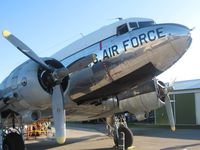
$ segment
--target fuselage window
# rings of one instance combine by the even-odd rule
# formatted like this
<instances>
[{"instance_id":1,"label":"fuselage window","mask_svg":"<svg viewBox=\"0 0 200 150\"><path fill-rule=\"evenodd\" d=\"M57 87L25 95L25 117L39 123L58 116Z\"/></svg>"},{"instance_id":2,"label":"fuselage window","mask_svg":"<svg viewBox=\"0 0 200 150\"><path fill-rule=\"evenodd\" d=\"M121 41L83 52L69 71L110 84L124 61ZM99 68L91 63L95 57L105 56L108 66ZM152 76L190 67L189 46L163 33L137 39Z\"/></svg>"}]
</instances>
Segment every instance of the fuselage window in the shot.
<instances>
[{"instance_id":1,"label":"fuselage window","mask_svg":"<svg viewBox=\"0 0 200 150\"><path fill-rule=\"evenodd\" d=\"M127 33L129 31L128 28L127 24L123 24L123 25L117 27L117 35L121 35Z\"/></svg>"},{"instance_id":2,"label":"fuselage window","mask_svg":"<svg viewBox=\"0 0 200 150\"><path fill-rule=\"evenodd\" d=\"M155 24L153 21L144 21L142 22L138 22L139 28L141 28L151 26Z\"/></svg>"},{"instance_id":3,"label":"fuselage window","mask_svg":"<svg viewBox=\"0 0 200 150\"><path fill-rule=\"evenodd\" d=\"M129 26L132 30L138 28L138 26L136 22L131 22L130 21Z\"/></svg>"}]
</instances>

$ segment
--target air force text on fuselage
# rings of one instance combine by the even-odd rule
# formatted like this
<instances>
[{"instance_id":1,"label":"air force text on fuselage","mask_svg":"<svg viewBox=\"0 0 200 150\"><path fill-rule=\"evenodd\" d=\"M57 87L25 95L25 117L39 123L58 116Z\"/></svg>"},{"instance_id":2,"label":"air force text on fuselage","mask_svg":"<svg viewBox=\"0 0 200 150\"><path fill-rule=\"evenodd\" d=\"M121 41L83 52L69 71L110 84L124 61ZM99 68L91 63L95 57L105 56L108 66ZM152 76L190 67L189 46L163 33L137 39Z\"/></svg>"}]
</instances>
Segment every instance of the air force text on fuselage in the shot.
<instances>
[{"instance_id":1,"label":"air force text on fuselage","mask_svg":"<svg viewBox=\"0 0 200 150\"><path fill-rule=\"evenodd\" d=\"M101 52L100 55L101 55L100 58L97 54L97 60L95 62L101 61L101 57L104 60L111 58L120 54L119 47L121 48L122 46L122 51L126 52L129 48L136 48L146 43L154 41L157 39L160 39L166 37L166 33L164 31L163 27L159 27L154 29L149 30L146 32L140 34L136 36L132 36L128 39L123 40L122 42L117 45L115 45L115 44L109 47L104 49L104 47L102 50L102 44L100 47Z\"/></svg>"}]
</instances>

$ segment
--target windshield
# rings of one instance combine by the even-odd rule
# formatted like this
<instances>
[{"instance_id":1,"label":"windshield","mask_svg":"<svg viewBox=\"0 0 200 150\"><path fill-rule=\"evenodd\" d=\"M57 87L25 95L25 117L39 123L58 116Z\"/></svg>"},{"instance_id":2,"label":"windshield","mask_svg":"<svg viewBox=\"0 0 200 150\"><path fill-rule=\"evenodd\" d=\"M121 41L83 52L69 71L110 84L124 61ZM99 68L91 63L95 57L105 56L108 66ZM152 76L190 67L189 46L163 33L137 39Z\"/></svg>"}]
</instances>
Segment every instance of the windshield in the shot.
<instances>
[{"instance_id":1,"label":"windshield","mask_svg":"<svg viewBox=\"0 0 200 150\"><path fill-rule=\"evenodd\" d=\"M135 29L138 28L137 22L131 22L130 21L129 26L131 29Z\"/></svg>"},{"instance_id":2,"label":"windshield","mask_svg":"<svg viewBox=\"0 0 200 150\"><path fill-rule=\"evenodd\" d=\"M142 22L138 22L139 28L141 28L151 26L155 24L153 21L144 21Z\"/></svg>"},{"instance_id":3,"label":"windshield","mask_svg":"<svg viewBox=\"0 0 200 150\"><path fill-rule=\"evenodd\" d=\"M128 28L127 24L126 23L117 27L117 35L121 35L127 33L129 31Z\"/></svg>"}]
</instances>

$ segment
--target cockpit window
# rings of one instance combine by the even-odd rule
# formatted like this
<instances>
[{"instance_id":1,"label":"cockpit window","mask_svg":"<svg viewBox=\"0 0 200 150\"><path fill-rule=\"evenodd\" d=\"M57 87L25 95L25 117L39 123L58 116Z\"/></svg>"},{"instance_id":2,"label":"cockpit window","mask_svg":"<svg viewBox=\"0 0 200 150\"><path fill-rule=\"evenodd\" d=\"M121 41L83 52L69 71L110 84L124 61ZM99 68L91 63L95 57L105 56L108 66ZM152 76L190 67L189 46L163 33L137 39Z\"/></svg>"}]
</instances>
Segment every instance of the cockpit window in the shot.
<instances>
[{"instance_id":1,"label":"cockpit window","mask_svg":"<svg viewBox=\"0 0 200 150\"><path fill-rule=\"evenodd\" d=\"M138 22L139 28L141 28L151 26L156 23L152 22L154 21L145 21L141 22Z\"/></svg>"},{"instance_id":2,"label":"cockpit window","mask_svg":"<svg viewBox=\"0 0 200 150\"><path fill-rule=\"evenodd\" d=\"M128 28L127 24L126 23L117 27L117 35L121 35L127 33L129 31Z\"/></svg>"},{"instance_id":3,"label":"cockpit window","mask_svg":"<svg viewBox=\"0 0 200 150\"><path fill-rule=\"evenodd\" d=\"M136 22L131 22L130 21L129 26L131 29L135 29L139 27L138 26Z\"/></svg>"}]
</instances>

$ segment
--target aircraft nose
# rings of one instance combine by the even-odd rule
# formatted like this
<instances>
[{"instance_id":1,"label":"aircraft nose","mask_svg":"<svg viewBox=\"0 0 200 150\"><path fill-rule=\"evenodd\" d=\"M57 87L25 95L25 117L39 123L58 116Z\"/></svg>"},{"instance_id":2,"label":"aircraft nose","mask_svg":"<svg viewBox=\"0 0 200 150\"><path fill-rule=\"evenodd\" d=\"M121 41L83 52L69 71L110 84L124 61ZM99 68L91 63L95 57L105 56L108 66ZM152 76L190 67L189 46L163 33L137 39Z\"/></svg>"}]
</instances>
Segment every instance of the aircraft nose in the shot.
<instances>
[{"instance_id":1,"label":"aircraft nose","mask_svg":"<svg viewBox=\"0 0 200 150\"><path fill-rule=\"evenodd\" d=\"M192 31L187 27L182 25L176 24L174 24L174 28L172 28L172 30L169 34L169 38L172 48L181 56L185 53L191 44L192 40L190 31Z\"/></svg>"}]
</instances>

